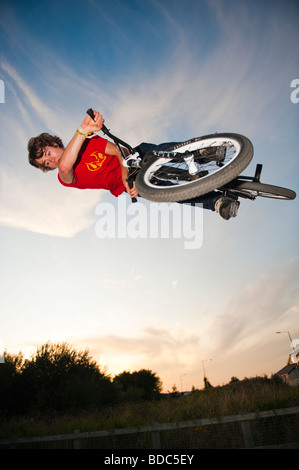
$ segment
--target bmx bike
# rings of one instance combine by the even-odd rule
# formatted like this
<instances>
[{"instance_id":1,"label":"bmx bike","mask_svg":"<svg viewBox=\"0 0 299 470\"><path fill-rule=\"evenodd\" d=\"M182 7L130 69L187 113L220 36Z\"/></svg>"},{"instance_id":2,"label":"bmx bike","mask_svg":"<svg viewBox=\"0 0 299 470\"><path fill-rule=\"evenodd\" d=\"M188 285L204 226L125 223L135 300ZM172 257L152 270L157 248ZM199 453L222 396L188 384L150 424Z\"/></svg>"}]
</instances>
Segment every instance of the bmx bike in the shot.
<instances>
[{"instance_id":1,"label":"bmx bike","mask_svg":"<svg viewBox=\"0 0 299 470\"><path fill-rule=\"evenodd\" d=\"M183 142L172 144L167 149L156 146L142 157L127 143L110 133L109 129L103 124L101 131L114 141L120 152L124 161L124 165L128 167L129 171L128 183L131 188L134 180L139 196L149 200L159 202L179 202L202 196L214 190L219 190L225 195L255 200L257 196L279 199L290 200L295 199L296 193L290 189L260 182L262 168L262 164L257 164L254 176L239 176L251 162L253 155L253 146L250 140L243 135L232 133L218 133L195 138ZM86 111L91 118L95 118L91 108Z\"/></svg>"}]
</instances>

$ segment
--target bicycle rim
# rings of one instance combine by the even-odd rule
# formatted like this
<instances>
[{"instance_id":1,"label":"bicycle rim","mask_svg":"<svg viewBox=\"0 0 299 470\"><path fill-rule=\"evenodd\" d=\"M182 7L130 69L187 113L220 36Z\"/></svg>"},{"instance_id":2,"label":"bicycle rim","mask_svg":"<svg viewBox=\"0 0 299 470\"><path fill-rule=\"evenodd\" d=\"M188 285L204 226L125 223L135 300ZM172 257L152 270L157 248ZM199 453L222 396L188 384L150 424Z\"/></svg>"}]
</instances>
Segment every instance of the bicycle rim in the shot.
<instances>
[{"instance_id":1,"label":"bicycle rim","mask_svg":"<svg viewBox=\"0 0 299 470\"><path fill-rule=\"evenodd\" d=\"M153 157L139 173L136 182L137 188L140 195L148 199L158 201L178 201L201 195L211 191L233 179L247 166L253 155L252 143L245 137L235 134L216 134L190 140L170 148L166 155ZM187 160L192 154L192 162Z\"/></svg>"}]
</instances>

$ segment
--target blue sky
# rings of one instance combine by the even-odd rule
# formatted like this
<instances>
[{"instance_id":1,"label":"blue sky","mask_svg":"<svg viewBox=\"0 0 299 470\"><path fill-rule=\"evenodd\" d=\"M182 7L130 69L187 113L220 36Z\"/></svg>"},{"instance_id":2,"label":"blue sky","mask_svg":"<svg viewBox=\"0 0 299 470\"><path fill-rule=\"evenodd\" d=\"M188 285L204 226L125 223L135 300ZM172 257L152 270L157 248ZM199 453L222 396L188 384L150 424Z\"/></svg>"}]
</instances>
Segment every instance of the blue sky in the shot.
<instances>
[{"instance_id":1,"label":"blue sky","mask_svg":"<svg viewBox=\"0 0 299 470\"><path fill-rule=\"evenodd\" d=\"M263 163L262 182L288 187L298 192L298 144L299 104L291 101L291 81L299 78L298 35L298 1L197 0L177 1L76 1L9 1L1 2L0 29L0 77L5 87L5 102L0 104L0 214L1 250L0 294L1 342L9 352L23 351L27 356L46 341L67 341L80 349L88 348L92 356L111 374L148 367L158 374L167 390L183 381L183 388L202 387L202 361L212 358L205 368L212 385L227 383L232 376L243 377L274 373L283 366L291 349L287 335L276 335L274 331L289 331L294 339L299 338L298 198L293 201L258 200L254 202L242 200L238 218L226 222L214 213L205 211L203 215L202 246L198 249L186 249L183 238L100 238L96 232L99 203L119 209L115 198L102 191L78 191L58 186L56 174L44 174L28 165L26 147L30 137L45 131L60 135L66 145L80 124L88 107L92 106L105 116L107 126L132 145L145 141L183 140L217 131L239 132L249 137L255 146L254 159L244 173L253 174L256 163ZM148 211L150 203L142 202Z\"/></svg>"}]
</instances>

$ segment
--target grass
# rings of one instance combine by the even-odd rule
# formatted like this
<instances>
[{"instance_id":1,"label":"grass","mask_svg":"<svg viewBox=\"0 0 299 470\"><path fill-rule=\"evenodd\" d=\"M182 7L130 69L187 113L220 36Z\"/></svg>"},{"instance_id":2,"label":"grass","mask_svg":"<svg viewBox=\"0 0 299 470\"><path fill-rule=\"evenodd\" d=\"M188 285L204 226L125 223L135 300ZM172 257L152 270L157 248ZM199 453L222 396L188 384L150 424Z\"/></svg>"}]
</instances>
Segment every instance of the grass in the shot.
<instances>
[{"instance_id":1,"label":"grass","mask_svg":"<svg viewBox=\"0 0 299 470\"><path fill-rule=\"evenodd\" d=\"M155 422L164 423L249 413L259 411L299 406L299 388L291 387L279 381L265 377L257 377L257 378L238 381L222 387L213 388L203 391L198 391L188 396L165 398L155 401L119 404L99 410L81 411L71 414L46 413L37 415L6 418L0 419L0 439L11 438L40 436L72 433L76 430L83 432L149 425Z\"/></svg>"}]
</instances>

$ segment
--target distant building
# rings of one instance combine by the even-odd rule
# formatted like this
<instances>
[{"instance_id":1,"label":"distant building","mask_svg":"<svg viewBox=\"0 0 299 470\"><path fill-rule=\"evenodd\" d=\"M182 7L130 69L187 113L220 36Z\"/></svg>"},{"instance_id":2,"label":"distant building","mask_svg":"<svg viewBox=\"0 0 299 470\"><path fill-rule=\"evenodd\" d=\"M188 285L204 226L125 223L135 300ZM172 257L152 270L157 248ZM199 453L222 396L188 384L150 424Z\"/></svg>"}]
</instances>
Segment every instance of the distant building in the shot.
<instances>
[{"instance_id":1,"label":"distant building","mask_svg":"<svg viewBox=\"0 0 299 470\"><path fill-rule=\"evenodd\" d=\"M289 356L287 363L287 365L277 372L275 375L280 377L288 384L292 386L299 386L299 348L298 348L292 352Z\"/></svg>"}]
</instances>

